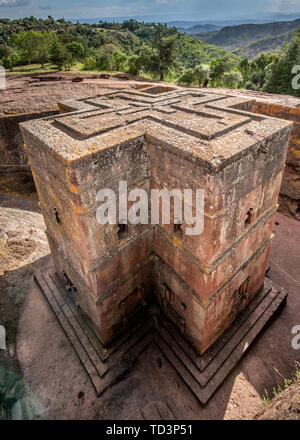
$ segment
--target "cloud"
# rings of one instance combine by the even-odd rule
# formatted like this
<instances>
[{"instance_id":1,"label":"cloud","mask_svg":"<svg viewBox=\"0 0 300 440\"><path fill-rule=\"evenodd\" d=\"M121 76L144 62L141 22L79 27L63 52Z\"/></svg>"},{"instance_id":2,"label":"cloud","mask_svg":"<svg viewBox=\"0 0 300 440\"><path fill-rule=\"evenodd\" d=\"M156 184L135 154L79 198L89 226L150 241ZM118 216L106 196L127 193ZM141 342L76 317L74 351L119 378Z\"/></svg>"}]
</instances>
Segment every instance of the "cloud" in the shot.
<instances>
[{"instance_id":1,"label":"cloud","mask_svg":"<svg viewBox=\"0 0 300 440\"><path fill-rule=\"evenodd\" d=\"M299 0L278 0L273 3L273 10L280 12L284 12L287 13L297 11L300 9L299 6Z\"/></svg>"},{"instance_id":2,"label":"cloud","mask_svg":"<svg viewBox=\"0 0 300 440\"><path fill-rule=\"evenodd\" d=\"M41 10L49 10L54 8L50 5L41 5L37 8Z\"/></svg>"},{"instance_id":3,"label":"cloud","mask_svg":"<svg viewBox=\"0 0 300 440\"><path fill-rule=\"evenodd\" d=\"M15 7L26 6L30 4L31 4L31 0L0 0L0 7Z\"/></svg>"}]
</instances>

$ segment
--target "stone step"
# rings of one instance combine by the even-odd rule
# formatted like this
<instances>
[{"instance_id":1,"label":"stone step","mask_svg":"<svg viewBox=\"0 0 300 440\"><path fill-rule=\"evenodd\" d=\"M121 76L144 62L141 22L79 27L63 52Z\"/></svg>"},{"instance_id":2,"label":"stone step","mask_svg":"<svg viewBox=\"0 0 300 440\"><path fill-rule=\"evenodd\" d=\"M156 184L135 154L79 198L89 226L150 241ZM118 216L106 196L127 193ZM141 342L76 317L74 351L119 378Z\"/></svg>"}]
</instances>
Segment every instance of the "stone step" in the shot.
<instances>
[{"instance_id":1,"label":"stone step","mask_svg":"<svg viewBox=\"0 0 300 440\"><path fill-rule=\"evenodd\" d=\"M261 302L271 289L270 284L265 283L264 288L259 292L225 332L218 339L203 355L199 355L188 340L176 329L171 321L160 316L159 321L166 329L170 333L174 334L174 338L181 348L202 373L223 348L225 345L234 335L247 319L254 309L258 307Z\"/></svg>"},{"instance_id":2,"label":"stone step","mask_svg":"<svg viewBox=\"0 0 300 440\"><path fill-rule=\"evenodd\" d=\"M253 341L276 313L286 302L287 292L280 288L269 280L267 280L265 288L267 293L258 308L253 310L249 318L232 339L225 346L214 360L215 364L211 370L205 375L200 371L196 371L195 366L182 350L179 350L177 341L168 335L163 328L160 328L155 336L155 342L180 376L192 392L204 406L205 404L235 366Z\"/></svg>"},{"instance_id":3,"label":"stone step","mask_svg":"<svg viewBox=\"0 0 300 440\"><path fill-rule=\"evenodd\" d=\"M244 320L241 324L231 336L231 338L224 338L225 342L222 348L218 348L216 355L211 362L207 365L205 369L201 371L190 358L182 348L182 344L179 341L183 339L181 335L176 335L176 338L173 337L173 332L171 335L166 328L166 319L155 320L157 321L156 326L160 334L176 355L199 383L203 387L204 387L239 343L246 333L250 331L253 326L269 306L277 295L279 293L270 287L266 287L258 296L257 301L255 301L255 308L250 302L249 306L249 310L244 310L250 312L244 314Z\"/></svg>"},{"instance_id":4,"label":"stone step","mask_svg":"<svg viewBox=\"0 0 300 440\"><path fill-rule=\"evenodd\" d=\"M35 274L35 279L48 301L57 318L87 373L96 391L97 395L101 395L107 388L117 381L132 368L133 363L140 354L153 340L153 324L149 318L143 326L134 326L124 343L120 348L113 353L106 363L104 363L87 334L83 329L85 324L75 305L71 302L66 300L66 295L63 295L57 286L53 274L49 273L44 275L40 274ZM101 347L101 342L97 338L97 345Z\"/></svg>"},{"instance_id":5,"label":"stone step","mask_svg":"<svg viewBox=\"0 0 300 440\"><path fill-rule=\"evenodd\" d=\"M109 387L116 383L127 373L132 369L135 362L141 354L153 341L153 330L151 330L142 338L140 340L127 354L117 361L107 373L104 377L99 384L97 391L97 395L99 396Z\"/></svg>"},{"instance_id":6,"label":"stone step","mask_svg":"<svg viewBox=\"0 0 300 440\"><path fill-rule=\"evenodd\" d=\"M89 377L97 393L101 382L101 378L97 370L92 362L78 337L63 311L59 305L45 279L41 274L35 274L34 278L40 288L48 301L54 313L66 335L68 338L78 357Z\"/></svg>"},{"instance_id":7,"label":"stone step","mask_svg":"<svg viewBox=\"0 0 300 440\"><path fill-rule=\"evenodd\" d=\"M156 407L161 417L161 420L175 420L176 418L172 409L172 407L170 407L167 401L155 401Z\"/></svg>"},{"instance_id":8,"label":"stone step","mask_svg":"<svg viewBox=\"0 0 300 440\"><path fill-rule=\"evenodd\" d=\"M241 312L230 326L205 353L197 358L196 362L201 371L205 370L209 364L218 354L223 348L226 343L232 338L235 333L244 323L248 318L252 312L256 309L264 298L268 295L271 288L269 282L265 279L266 280L263 287L260 292L256 295L243 311Z\"/></svg>"},{"instance_id":9,"label":"stone step","mask_svg":"<svg viewBox=\"0 0 300 440\"><path fill-rule=\"evenodd\" d=\"M81 326L83 330L87 335L91 343L94 347L101 359L104 363L108 362L108 366L112 364L115 358L114 354L118 349L121 345L127 344L129 348L132 344L131 339L133 335L138 335L143 327L145 319L145 316L137 316L128 329L118 337L108 346L103 346L94 331L86 320L84 316L78 309L71 298L66 295L66 291L64 287L61 283L56 273L51 275L57 287L60 291L68 304L71 308L74 314L80 322ZM118 352L117 355L118 358Z\"/></svg>"},{"instance_id":10,"label":"stone step","mask_svg":"<svg viewBox=\"0 0 300 440\"><path fill-rule=\"evenodd\" d=\"M128 416L125 420L175 420L179 417L175 417L174 412L174 404L173 406L173 410L167 400L163 401L158 401L151 401L147 403L144 407L135 411Z\"/></svg>"},{"instance_id":11,"label":"stone step","mask_svg":"<svg viewBox=\"0 0 300 440\"><path fill-rule=\"evenodd\" d=\"M80 319L78 319L78 312L74 313L75 312L69 301L67 302L64 297L60 292L51 275L52 274L46 274L44 278L52 292L52 294L55 298L76 334L77 337L86 351L91 361L94 365L97 370L100 377L104 376L108 369L107 365L103 363L97 351L80 324Z\"/></svg>"},{"instance_id":12,"label":"stone step","mask_svg":"<svg viewBox=\"0 0 300 440\"><path fill-rule=\"evenodd\" d=\"M96 335L86 323L81 312L77 308L64 288L51 270L45 274L36 274L35 279L49 303L92 383L98 396L115 383L123 376L132 369L136 360L149 345L154 342L194 395L204 405L238 362L252 342L286 301L287 292L272 281L266 278L264 287L228 329L208 351L201 356L197 353L190 343L163 314L157 305L153 305L148 309L144 309L144 316L140 318L124 331L124 335L113 346L108 349L102 345ZM172 401L165 399L163 403L155 403L155 408L151 405L140 413L141 418L158 416L162 419L180 419L176 412L176 407ZM100 356L105 353L105 360Z\"/></svg>"},{"instance_id":13,"label":"stone step","mask_svg":"<svg viewBox=\"0 0 300 440\"><path fill-rule=\"evenodd\" d=\"M62 295L68 305L79 322L82 329L89 339L89 345L91 344L98 354L103 365L103 369L107 372L107 369L112 367L117 360L128 351L149 331L152 326L152 322L147 319L145 320L145 315L137 318L117 341L115 341L113 346L104 347L95 333L86 322L83 315L78 310L72 299L68 298L65 294L64 289L57 276L50 275L58 288L62 293ZM146 317L148 313L147 309L145 309Z\"/></svg>"},{"instance_id":14,"label":"stone step","mask_svg":"<svg viewBox=\"0 0 300 440\"><path fill-rule=\"evenodd\" d=\"M142 416L144 420L162 420L161 416L160 415L154 402L150 402L144 406L140 411Z\"/></svg>"},{"instance_id":15,"label":"stone step","mask_svg":"<svg viewBox=\"0 0 300 440\"><path fill-rule=\"evenodd\" d=\"M272 319L276 313L278 313L286 302L287 292L280 292L271 304L266 311L251 329L248 334L244 337L224 363L211 380L205 388L205 394L203 394L203 404L205 404L224 380L230 372L236 365L241 358L245 353L249 346L268 324Z\"/></svg>"}]
</instances>

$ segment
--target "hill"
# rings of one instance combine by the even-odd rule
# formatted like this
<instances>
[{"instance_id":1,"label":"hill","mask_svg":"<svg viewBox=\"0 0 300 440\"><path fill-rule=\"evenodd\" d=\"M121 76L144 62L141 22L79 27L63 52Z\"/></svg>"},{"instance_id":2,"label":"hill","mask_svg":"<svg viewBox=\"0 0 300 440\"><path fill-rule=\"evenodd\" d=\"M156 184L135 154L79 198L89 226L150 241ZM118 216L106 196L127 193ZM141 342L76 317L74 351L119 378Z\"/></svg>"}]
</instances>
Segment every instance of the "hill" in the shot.
<instances>
[{"instance_id":1,"label":"hill","mask_svg":"<svg viewBox=\"0 0 300 440\"><path fill-rule=\"evenodd\" d=\"M151 40L156 34L157 30L154 23L143 23L132 20L117 23L101 22L97 24L72 23L63 19L57 20L50 18L44 20L31 17L17 20L0 19L0 49L3 44L8 43L12 34L32 30L41 32L52 31L60 35L66 34L83 39L90 50L98 49L105 45L113 45L119 50L127 55L139 54L142 47L151 45ZM163 37L172 36L176 37L176 44L178 61L186 68L194 67L198 64L203 63L207 63L216 58L225 56L236 61L238 57L225 49L204 42L191 36L185 35L178 31L176 27L163 26Z\"/></svg>"},{"instance_id":2,"label":"hill","mask_svg":"<svg viewBox=\"0 0 300 440\"><path fill-rule=\"evenodd\" d=\"M240 57L245 58L253 59L258 56L261 52L268 53L274 53L278 52L281 48L284 42L290 42L294 31L291 31L286 33L272 37L269 37L262 39L233 51L237 55Z\"/></svg>"},{"instance_id":3,"label":"hill","mask_svg":"<svg viewBox=\"0 0 300 440\"><path fill-rule=\"evenodd\" d=\"M191 36L184 35L179 32L176 43L178 56L178 61L181 62L184 67L189 68L195 67L198 63L209 63L213 60L217 58L228 57L234 61L238 61L238 57L232 53L220 47L208 44Z\"/></svg>"},{"instance_id":4,"label":"hill","mask_svg":"<svg viewBox=\"0 0 300 440\"><path fill-rule=\"evenodd\" d=\"M221 27L213 24L198 24L191 27L186 28L182 28L178 27L178 29L179 31L187 34L188 35L192 35L200 33L205 33L213 31L217 31L222 28Z\"/></svg>"},{"instance_id":5,"label":"hill","mask_svg":"<svg viewBox=\"0 0 300 440\"><path fill-rule=\"evenodd\" d=\"M248 53L251 58L254 57L263 51L269 52L278 50L285 38L290 39L292 33L296 28L300 26L300 19L292 21L287 21L259 24L246 24L235 26L227 26L215 32L199 33L193 35L207 43L219 46L231 51L235 51L235 53L240 55ZM241 50L236 50L241 48Z\"/></svg>"}]
</instances>

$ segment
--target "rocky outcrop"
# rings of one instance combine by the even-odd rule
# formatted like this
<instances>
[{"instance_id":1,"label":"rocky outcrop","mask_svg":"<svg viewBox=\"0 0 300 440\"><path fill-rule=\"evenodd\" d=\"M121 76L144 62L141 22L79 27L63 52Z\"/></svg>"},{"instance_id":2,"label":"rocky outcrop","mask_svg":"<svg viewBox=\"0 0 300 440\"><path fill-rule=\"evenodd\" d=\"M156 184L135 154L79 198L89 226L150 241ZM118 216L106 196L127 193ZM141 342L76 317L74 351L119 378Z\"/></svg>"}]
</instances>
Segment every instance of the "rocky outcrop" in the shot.
<instances>
[{"instance_id":1,"label":"rocky outcrop","mask_svg":"<svg viewBox=\"0 0 300 440\"><path fill-rule=\"evenodd\" d=\"M281 187L279 201L279 210L285 214L294 217L298 220L300 220L300 108L299 103L291 106L291 103L284 105L280 104L256 101L253 110L256 113L262 114L292 121L294 123L289 143L289 147L286 159L286 165Z\"/></svg>"},{"instance_id":2,"label":"rocky outcrop","mask_svg":"<svg viewBox=\"0 0 300 440\"><path fill-rule=\"evenodd\" d=\"M291 385L285 390L273 398L267 407L256 415L254 419L261 420L300 420L300 378L295 383Z\"/></svg>"}]
</instances>

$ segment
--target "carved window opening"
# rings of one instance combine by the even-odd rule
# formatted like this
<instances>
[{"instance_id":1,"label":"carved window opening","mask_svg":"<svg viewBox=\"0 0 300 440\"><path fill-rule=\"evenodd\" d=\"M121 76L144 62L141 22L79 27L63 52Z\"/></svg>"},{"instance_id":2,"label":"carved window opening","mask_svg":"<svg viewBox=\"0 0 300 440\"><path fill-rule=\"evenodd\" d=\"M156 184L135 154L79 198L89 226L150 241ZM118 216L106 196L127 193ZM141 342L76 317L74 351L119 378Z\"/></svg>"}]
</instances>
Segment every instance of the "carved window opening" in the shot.
<instances>
[{"instance_id":1,"label":"carved window opening","mask_svg":"<svg viewBox=\"0 0 300 440\"><path fill-rule=\"evenodd\" d=\"M61 223L61 220L58 212L56 208L54 208L54 212L56 221L57 223Z\"/></svg>"},{"instance_id":2,"label":"carved window opening","mask_svg":"<svg viewBox=\"0 0 300 440\"><path fill-rule=\"evenodd\" d=\"M178 238L182 240L183 238L183 234L182 223L178 222L176 223L174 223L174 235Z\"/></svg>"},{"instance_id":3,"label":"carved window opening","mask_svg":"<svg viewBox=\"0 0 300 440\"><path fill-rule=\"evenodd\" d=\"M234 293L234 300L233 309L237 309L239 310L243 308L244 303L248 296L248 289L250 277L247 277L239 287Z\"/></svg>"},{"instance_id":4,"label":"carved window opening","mask_svg":"<svg viewBox=\"0 0 300 440\"><path fill-rule=\"evenodd\" d=\"M64 279L65 281L66 289L69 291L74 288L76 289L72 282L66 273L67 272L63 272Z\"/></svg>"},{"instance_id":5,"label":"carved window opening","mask_svg":"<svg viewBox=\"0 0 300 440\"><path fill-rule=\"evenodd\" d=\"M168 303L174 303L175 297L175 295L173 291L165 284L164 283L165 293L165 298Z\"/></svg>"},{"instance_id":6,"label":"carved window opening","mask_svg":"<svg viewBox=\"0 0 300 440\"><path fill-rule=\"evenodd\" d=\"M168 305L174 305L179 311L180 309L184 312L186 311L187 307L187 305L181 300L179 296L172 291L165 283L164 285L164 298Z\"/></svg>"},{"instance_id":7,"label":"carved window opening","mask_svg":"<svg viewBox=\"0 0 300 440\"><path fill-rule=\"evenodd\" d=\"M144 288L144 284L142 283L137 287L126 297L121 301L120 301L118 306L122 320L127 320L129 314L130 315L136 309L138 305L146 305L145 300L143 300Z\"/></svg>"},{"instance_id":8,"label":"carved window opening","mask_svg":"<svg viewBox=\"0 0 300 440\"><path fill-rule=\"evenodd\" d=\"M249 283L249 277L247 277L245 281L241 284L238 290L239 295L243 295L247 294L248 287Z\"/></svg>"},{"instance_id":9,"label":"carved window opening","mask_svg":"<svg viewBox=\"0 0 300 440\"><path fill-rule=\"evenodd\" d=\"M245 222L245 227L248 227L252 222L253 224L254 216L254 212L253 208L250 208L247 213L247 216Z\"/></svg>"},{"instance_id":10,"label":"carved window opening","mask_svg":"<svg viewBox=\"0 0 300 440\"><path fill-rule=\"evenodd\" d=\"M180 329L180 330L183 334L185 331L185 319L184 315L186 311L187 307L185 303L181 300L179 296L172 291L165 283L164 285L165 290L164 293L164 298L165 304L168 308L169 313L171 317L177 324Z\"/></svg>"},{"instance_id":11,"label":"carved window opening","mask_svg":"<svg viewBox=\"0 0 300 440\"><path fill-rule=\"evenodd\" d=\"M70 293L71 297L75 304L78 309L81 310L78 300L77 295L77 289L75 285L72 282L66 273L67 272L63 272L63 276L64 276L66 290Z\"/></svg>"},{"instance_id":12,"label":"carved window opening","mask_svg":"<svg viewBox=\"0 0 300 440\"><path fill-rule=\"evenodd\" d=\"M120 222L122 223L118 224L118 232L117 232L119 240L126 238L128 235L129 229L127 224Z\"/></svg>"}]
</instances>

